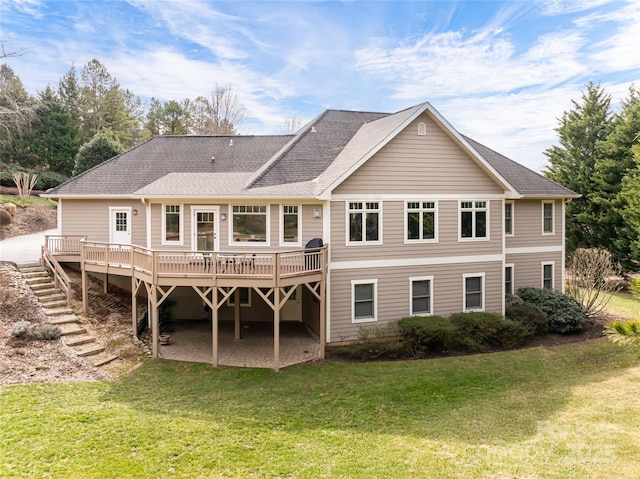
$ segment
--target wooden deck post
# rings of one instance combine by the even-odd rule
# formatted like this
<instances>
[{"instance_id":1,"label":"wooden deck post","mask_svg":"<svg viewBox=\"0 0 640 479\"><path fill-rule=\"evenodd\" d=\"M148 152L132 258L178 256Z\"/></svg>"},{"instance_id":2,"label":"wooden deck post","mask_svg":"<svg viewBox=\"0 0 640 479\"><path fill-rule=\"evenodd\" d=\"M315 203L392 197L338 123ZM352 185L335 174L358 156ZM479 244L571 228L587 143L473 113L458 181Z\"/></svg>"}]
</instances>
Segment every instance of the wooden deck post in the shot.
<instances>
[{"instance_id":1,"label":"wooden deck post","mask_svg":"<svg viewBox=\"0 0 640 479\"><path fill-rule=\"evenodd\" d=\"M149 298L150 304L148 308L151 314L152 342L152 358L158 358L159 325L159 321L157 301L157 293L156 286L152 285L150 292L151 293Z\"/></svg>"},{"instance_id":2,"label":"wooden deck post","mask_svg":"<svg viewBox=\"0 0 640 479\"><path fill-rule=\"evenodd\" d=\"M132 291L131 295L132 317L132 333L134 338L138 339L137 316L137 291L136 278L132 274L131 281L131 291Z\"/></svg>"},{"instance_id":3,"label":"wooden deck post","mask_svg":"<svg viewBox=\"0 0 640 479\"><path fill-rule=\"evenodd\" d=\"M273 309L274 313L274 350L273 369L277 372L279 372L280 358L280 299L281 291L279 287L275 287L273 291L274 291L274 305Z\"/></svg>"},{"instance_id":4,"label":"wooden deck post","mask_svg":"<svg viewBox=\"0 0 640 479\"><path fill-rule=\"evenodd\" d=\"M211 308L212 322L212 365L217 368L218 364L218 309L219 305L218 296L218 287L214 287L212 291L212 300L211 302L213 307Z\"/></svg>"},{"instance_id":5,"label":"wooden deck post","mask_svg":"<svg viewBox=\"0 0 640 479\"><path fill-rule=\"evenodd\" d=\"M235 341L239 341L241 339L240 318L240 311L241 313L240 304L240 288L236 288L234 295L235 300L234 315L234 337Z\"/></svg>"},{"instance_id":6,"label":"wooden deck post","mask_svg":"<svg viewBox=\"0 0 640 479\"><path fill-rule=\"evenodd\" d=\"M320 344L319 359L325 359L326 334L326 288L325 290L326 282L321 280L320 285L320 335Z\"/></svg>"},{"instance_id":7,"label":"wooden deck post","mask_svg":"<svg viewBox=\"0 0 640 479\"><path fill-rule=\"evenodd\" d=\"M84 265L83 263L82 274L82 312L87 314L88 310L88 282L87 273L85 269L84 270Z\"/></svg>"}]
</instances>

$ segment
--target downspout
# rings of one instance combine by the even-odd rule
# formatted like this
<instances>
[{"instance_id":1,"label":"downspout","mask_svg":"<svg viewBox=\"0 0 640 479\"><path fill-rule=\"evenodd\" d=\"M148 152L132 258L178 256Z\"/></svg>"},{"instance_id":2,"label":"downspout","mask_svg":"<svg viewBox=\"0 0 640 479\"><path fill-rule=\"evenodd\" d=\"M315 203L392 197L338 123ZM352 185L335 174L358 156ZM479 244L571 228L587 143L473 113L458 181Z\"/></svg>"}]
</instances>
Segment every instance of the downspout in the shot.
<instances>
[{"instance_id":1,"label":"downspout","mask_svg":"<svg viewBox=\"0 0 640 479\"><path fill-rule=\"evenodd\" d=\"M141 197L141 203L145 206L146 234L146 248L151 250L151 205L146 201L144 197Z\"/></svg>"}]
</instances>

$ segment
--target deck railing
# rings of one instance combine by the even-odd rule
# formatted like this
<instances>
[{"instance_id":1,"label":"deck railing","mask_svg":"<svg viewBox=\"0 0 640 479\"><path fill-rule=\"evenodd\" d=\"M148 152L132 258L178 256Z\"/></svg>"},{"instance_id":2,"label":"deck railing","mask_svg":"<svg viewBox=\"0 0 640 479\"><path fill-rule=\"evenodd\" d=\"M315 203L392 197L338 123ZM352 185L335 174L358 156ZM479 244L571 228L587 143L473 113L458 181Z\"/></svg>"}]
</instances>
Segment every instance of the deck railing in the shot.
<instances>
[{"instance_id":1,"label":"deck railing","mask_svg":"<svg viewBox=\"0 0 640 479\"><path fill-rule=\"evenodd\" d=\"M71 281L67 274L51 252L48 247L48 243L46 242L41 248L41 253L42 265L53 274L54 281L54 285L60 289L64 293L67 305L71 305Z\"/></svg>"},{"instance_id":2,"label":"deck railing","mask_svg":"<svg viewBox=\"0 0 640 479\"><path fill-rule=\"evenodd\" d=\"M136 271L157 277L202 277L247 278L284 278L322 272L326 264L326 245L320 248L296 250L280 252L241 252L179 251L165 251L153 250L137 246L95 242L83 240L81 244L81 262L86 265L105 266L116 269Z\"/></svg>"},{"instance_id":3,"label":"deck railing","mask_svg":"<svg viewBox=\"0 0 640 479\"><path fill-rule=\"evenodd\" d=\"M79 236L45 235L45 245L47 248L49 253L53 255L81 255L81 241L87 237L85 236Z\"/></svg>"}]
</instances>

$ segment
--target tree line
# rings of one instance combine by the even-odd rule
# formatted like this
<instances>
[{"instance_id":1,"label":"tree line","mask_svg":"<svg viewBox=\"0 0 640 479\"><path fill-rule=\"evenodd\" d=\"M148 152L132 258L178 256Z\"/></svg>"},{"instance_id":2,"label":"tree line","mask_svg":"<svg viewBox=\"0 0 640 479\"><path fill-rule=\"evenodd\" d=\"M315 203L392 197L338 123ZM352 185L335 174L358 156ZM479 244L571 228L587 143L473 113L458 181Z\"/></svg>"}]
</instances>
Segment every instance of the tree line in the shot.
<instances>
[{"instance_id":1,"label":"tree line","mask_svg":"<svg viewBox=\"0 0 640 479\"><path fill-rule=\"evenodd\" d=\"M13 172L35 172L40 178L39 189L52 187L73 176L152 137L160 135L236 135L247 120L247 113L230 86L216 86L210 94L191 99L163 101L153 98L146 104L130 90L123 87L96 58L78 70L73 65L60 79L56 86L49 85L35 95L28 94L19 77L6 62L0 66L0 184L11 186ZM3 50L0 58L13 56Z\"/></svg>"},{"instance_id":2,"label":"tree line","mask_svg":"<svg viewBox=\"0 0 640 479\"><path fill-rule=\"evenodd\" d=\"M619 112L611 112L611 97L602 87L589 82L579 101L572 100L572 108L562 114L557 129L559 145L555 145L545 151L549 163L544 175L583 196L566 204L566 244L569 254L579 248L598 248L608 250L626 271L638 271L640 267L640 95L633 85L629 88L628 95L622 102Z\"/></svg>"}]
</instances>

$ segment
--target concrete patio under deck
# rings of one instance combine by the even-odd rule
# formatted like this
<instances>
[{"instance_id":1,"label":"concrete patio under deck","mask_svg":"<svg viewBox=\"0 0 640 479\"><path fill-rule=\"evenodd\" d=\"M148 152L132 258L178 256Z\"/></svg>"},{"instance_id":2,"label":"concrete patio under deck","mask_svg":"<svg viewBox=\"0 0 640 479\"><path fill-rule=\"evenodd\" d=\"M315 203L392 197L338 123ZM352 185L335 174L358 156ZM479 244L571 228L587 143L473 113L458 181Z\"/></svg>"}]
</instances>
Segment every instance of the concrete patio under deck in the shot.
<instances>
[{"instance_id":1,"label":"concrete patio under deck","mask_svg":"<svg viewBox=\"0 0 640 479\"><path fill-rule=\"evenodd\" d=\"M234 341L234 323L226 321L219 321L219 351L218 360L220 366L273 368L273 323L267 322L263 323L249 322L241 324L241 341ZM194 320L192 321L177 321L171 324L171 336L169 345L159 345L159 358L195 362L212 363L212 333L211 322L206 320ZM319 357L320 345L301 322L281 322L280 327L280 368L317 359Z\"/></svg>"}]
</instances>

